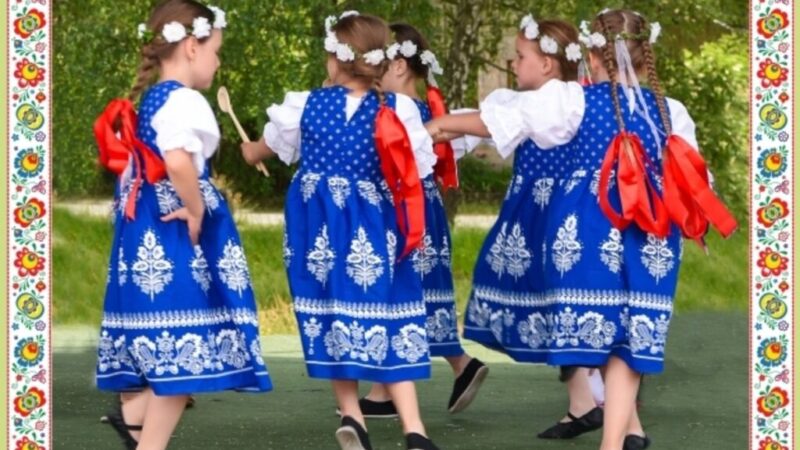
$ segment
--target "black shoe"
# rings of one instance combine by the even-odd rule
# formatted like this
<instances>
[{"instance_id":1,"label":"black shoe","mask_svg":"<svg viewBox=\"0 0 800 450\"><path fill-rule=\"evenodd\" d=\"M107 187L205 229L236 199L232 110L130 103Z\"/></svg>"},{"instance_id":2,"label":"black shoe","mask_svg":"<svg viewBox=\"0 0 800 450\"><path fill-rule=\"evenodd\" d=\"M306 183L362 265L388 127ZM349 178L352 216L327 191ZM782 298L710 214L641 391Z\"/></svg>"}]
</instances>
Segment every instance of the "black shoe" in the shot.
<instances>
[{"instance_id":1,"label":"black shoe","mask_svg":"<svg viewBox=\"0 0 800 450\"><path fill-rule=\"evenodd\" d=\"M397 411L392 401L391 400L380 402L370 400L365 397L360 399L359 400L359 406L363 416L366 418L377 419L389 419L398 417ZM337 415L341 416L341 410L337 407L336 412Z\"/></svg>"},{"instance_id":2,"label":"black shoe","mask_svg":"<svg viewBox=\"0 0 800 450\"><path fill-rule=\"evenodd\" d=\"M336 431L335 436L342 450L373 450L366 429L350 416L344 416L341 421L341 426Z\"/></svg>"},{"instance_id":3,"label":"black shoe","mask_svg":"<svg viewBox=\"0 0 800 450\"><path fill-rule=\"evenodd\" d=\"M602 427L603 423L603 410L599 407L595 407L583 416L577 417L568 412L567 416L572 420L568 422L560 422L538 434L538 437L544 439L571 439L587 432L593 431Z\"/></svg>"},{"instance_id":4,"label":"black shoe","mask_svg":"<svg viewBox=\"0 0 800 450\"><path fill-rule=\"evenodd\" d=\"M122 415L121 407L117 409L117 410L106 415L107 421L117 433L123 441L123 444L127 450L135 450L138 445L138 441L135 440L129 431L142 431L142 425L127 425Z\"/></svg>"},{"instance_id":5,"label":"black shoe","mask_svg":"<svg viewBox=\"0 0 800 450\"><path fill-rule=\"evenodd\" d=\"M457 413L465 409L474 399L484 380L488 374L489 368L476 358L473 358L464 369L462 373L455 380L452 393L448 405L448 409L450 413Z\"/></svg>"},{"instance_id":6,"label":"black shoe","mask_svg":"<svg viewBox=\"0 0 800 450\"><path fill-rule=\"evenodd\" d=\"M623 448L623 450L643 450L649 447L651 443L650 438L646 436L641 436L630 434L625 437Z\"/></svg>"},{"instance_id":7,"label":"black shoe","mask_svg":"<svg viewBox=\"0 0 800 450\"><path fill-rule=\"evenodd\" d=\"M439 450L439 448L429 439L417 433L410 433L405 435L407 448L409 450Z\"/></svg>"}]
</instances>

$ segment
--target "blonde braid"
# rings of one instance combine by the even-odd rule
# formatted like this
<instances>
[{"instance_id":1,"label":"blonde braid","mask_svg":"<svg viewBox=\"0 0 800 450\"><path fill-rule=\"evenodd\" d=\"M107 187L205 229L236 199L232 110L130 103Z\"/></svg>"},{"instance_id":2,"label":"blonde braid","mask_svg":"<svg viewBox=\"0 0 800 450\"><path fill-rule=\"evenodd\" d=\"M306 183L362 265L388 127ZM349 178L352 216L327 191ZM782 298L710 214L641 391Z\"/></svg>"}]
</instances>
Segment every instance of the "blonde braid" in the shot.
<instances>
[{"instance_id":1,"label":"blonde braid","mask_svg":"<svg viewBox=\"0 0 800 450\"><path fill-rule=\"evenodd\" d=\"M641 42L644 50L645 62L645 66L649 83L656 96L656 100L660 115L667 135L671 135L671 124L666 105L666 103L657 73L655 62L655 55L649 42L645 40Z\"/></svg>"},{"instance_id":2,"label":"blonde braid","mask_svg":"<svg viewBox=\"0 0 800 450\"><path fill-rule=\"evenodd\" d=\"M158 58L153 48L149 45L145 45L142 49L142 59L138 68L136 81L127 98L133 103L145 89L148 87L155 75L158 67Z\"/></svg>"},{"instance_id":3,"label":"blonde braid","mask_svg":"<svg viewBox=\"0 0 800 450\"><path fill-rule=\"evenodd\" d=\"M625 127L619 99L619 84L617 78L617 66L615 58L614 51L611 46L613 41L609 41L603 48L603 62L611 83L612 89L611 96L615 111L615 115L620 131L624 131ZM609 36L610 35L608 27L602 15L598 17L598 18L604 35Z\"/></svg>"}]
</instances>

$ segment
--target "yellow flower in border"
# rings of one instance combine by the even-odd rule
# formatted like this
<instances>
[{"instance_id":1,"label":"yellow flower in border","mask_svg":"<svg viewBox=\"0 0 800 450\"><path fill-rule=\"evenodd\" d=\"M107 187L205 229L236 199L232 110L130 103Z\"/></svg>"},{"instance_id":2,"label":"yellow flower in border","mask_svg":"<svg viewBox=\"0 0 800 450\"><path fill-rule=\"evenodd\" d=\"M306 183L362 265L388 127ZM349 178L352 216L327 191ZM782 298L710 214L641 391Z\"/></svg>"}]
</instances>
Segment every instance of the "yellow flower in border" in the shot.
<instances>
[{"instance_id":1,"label":"yellow flower in border","mask_svg":"<svg viewBox=\"0 0 800 450\"><path fill-rule=\"evenodd\" d=\"M765 395L762 396L757 399L758 411L766 417L768 417L775 413L777 410L789 404L788 392L778 387L775 387Z\"/></svg>"},{"instance_id":2,"label":"yellow flower in border","mask_svg":"<svg viewBox=\"0 0 800 450\"><path fill-rule=\"evenodd\" d=\"M15 33L24 39L28 37L37 30L43 28L46 24L44 13L35 9L33 9L25 15L19 18L14 21L14 27Z\"/></svg>"},{"instance_id":3,"label":"yellow flower in border","mask_svg":"<svg viewBox=\"0 0 800 450\"><path fill-rule=\"evenodd\" d=\"M788 14L778 9L773 9L767 16L763 17L757 21L757 25L758 33L769 39L777 32L785 28L789 25L789 21Z\"/></svg>"},{"instance_id":4,"label":"yellow flower in border","mask_svg":"<svg viewBox=\"0 0 800 450\"><path fill-rule=\"evenodd\" d=\"M32 386L28 391L23 394L16 397L13 402L15 411L23 417L27 417L29 415L36 409L43 406L46 402L45 393L39 389Z\"/></svg>"},{"instance_id":5,"label":"yellow flower in border","mask_svg":"<svg viewBox=\"0 0 800 450\"><path fill-rule=\"evenodd\" d=\"M777 442L773 441L771 437L767 437L759 442L759 446L758 450L789 450L789 448L784 446Z\"/></svg>"}]
</instances>

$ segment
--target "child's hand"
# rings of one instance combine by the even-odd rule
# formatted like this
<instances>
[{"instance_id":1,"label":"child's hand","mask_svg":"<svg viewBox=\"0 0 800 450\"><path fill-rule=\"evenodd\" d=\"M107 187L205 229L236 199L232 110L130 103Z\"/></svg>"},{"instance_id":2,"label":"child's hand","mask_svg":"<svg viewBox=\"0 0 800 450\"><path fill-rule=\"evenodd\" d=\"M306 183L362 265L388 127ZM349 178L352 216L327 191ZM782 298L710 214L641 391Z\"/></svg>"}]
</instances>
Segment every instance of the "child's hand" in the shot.
<instances>
[{"instance_id":1,"label":"child's hand","mask_svg":"<svg viewBox=\"0 0 800 450\"><path fill-rule=\"evenodd\" d=\"M447 132L441 129L437 120L433 119L425 124L425 126L435 143L443 142L452 140L461 136L461 134L451 132Z\"/></svg>"},{"instance_id":2,"label":"child's hand","mask_svg":"<svg viewBox=\"0 0 800 450\"><path fill-rule=\"evenodd\" d=\"M255 165L261 161L265 156L266 150L266 146L261 140L256 142L243 142L241 145L241 149L243 157L249 165Z\"/></svg>"},{"instance_id":3,"label":"child's hand","mask_svg":"<svg viewBox=\"0 0 800 450\"><path fill-rule=\"evenodd\" d=\"M185 221L187 224L190 238L193 245L197 245L199 241L199 236L201 232L202 216L199 217L192 215L186 207L183 207L171 213L161 217L162 222L168 222L176 219Z\"/></svg>"}]
</instances>

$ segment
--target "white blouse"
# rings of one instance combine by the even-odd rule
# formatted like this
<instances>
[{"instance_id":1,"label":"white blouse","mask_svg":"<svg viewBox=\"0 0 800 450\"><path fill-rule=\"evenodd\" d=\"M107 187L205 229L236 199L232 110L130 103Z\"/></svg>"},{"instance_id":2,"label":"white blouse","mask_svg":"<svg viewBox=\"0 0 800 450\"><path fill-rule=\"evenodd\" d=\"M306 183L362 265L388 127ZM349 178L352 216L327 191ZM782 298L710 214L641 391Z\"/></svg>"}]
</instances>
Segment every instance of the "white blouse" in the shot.
<instances>
[{"instance_id":1,"label":"white blouse","mask_svg":"<svg viewBox=\"0 0 800 450\"><path fill-rule=\"evenodd\" d=\"M527 138L531 138L539 147L546 149L565 144L574 138L582 121L586 106L583 87L578 82L565 82L558 80L550 80L537 90L519 92L506 89L499 89L491 93L480 105L481 117L497 146L498 152L505 157ZM676 100L667 97L669 111L673 132L684 139L696 149L697 143L695 132L695 125L684 105Z\"/></svg>"},{"instance_id":2,"label":"white blouse","mask_svg":"<svg viewBox=\"0 0 800 450\"><path fill-rule=\"evenodd\" d=\"M190 153L199 176L205 169L205 160L214 154L220 141L220 131L213 111L204 96L194 89L183 87L172 91L163 106L156 112L151 121L151 125L156 133L156 144L161 151L163 157L166 152L177 149L182 149Z\"/></svg>"},{"instance_id":3,"label":"white blouse","mask_svg":"<svg viewBox=\"0 0 800 450\"><path fill-rule=\"evenodd\" d=\"M266 110L270 121L265 125L263 134L266 143L278 156L283 163L290 164L297 162L301 158L300 151L301 132L300 125L303 112L310 92L287 92L283 104L273 104ZM396 94L396 105L395 112L404 125L409 136L420 178L424 178L433 173L433 167L436 163L436 157L433 151L433 141L424 126L417 106L411 98L402 94ZM364 97L357 97L346 95L345 115L348 120L354 115Z\"/></svg>"}]
</instances>

